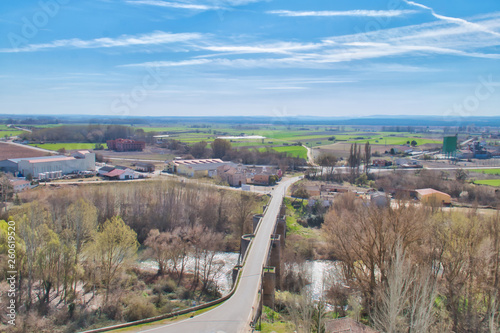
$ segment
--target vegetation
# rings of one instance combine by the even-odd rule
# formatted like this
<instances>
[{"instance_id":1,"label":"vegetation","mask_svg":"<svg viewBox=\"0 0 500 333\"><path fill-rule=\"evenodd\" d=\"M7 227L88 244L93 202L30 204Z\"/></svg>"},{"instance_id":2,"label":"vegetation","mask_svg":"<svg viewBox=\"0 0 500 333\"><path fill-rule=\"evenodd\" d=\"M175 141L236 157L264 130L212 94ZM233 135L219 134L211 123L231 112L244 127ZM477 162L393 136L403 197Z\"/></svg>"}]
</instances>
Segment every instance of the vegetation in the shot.
<instances>
[{"instance_id":1,"label":"vegetation","mask_svg":"<svg viewBox=\"0 0 500 333\"><path fill-rule=\"evenodd\" d=\"M365 204L351 195L343 195L336 201L332 210L326 215L323 230L333 258L340 259L345 282L351 288L349 294L358 293L362 300L362 315L379 330L386 332L410 331L415 332L450 332L486 331L491 327L498 327L498 309L500 262L500 216L486 217L473 212L466 216L455 213L447 213L403 203L395 207L380 208ZM337 303L346 305L349 301L341 294ZM338 312L345 312L340 306Z\"/></svg>"},{"instance_id":2,"label":"vegetation","mask_svg":"<svg viewBox=\"0 0 500 333\"><path fill-rule=\"evenodd\" d=\"M13 331L72 332L86 328L140 319L190 306L193 300L200 302L212 300L220 295L214 280L221 272L221 262L214 260L217 249L238 250L240 234L252 231L251 214L262 204L259 199L249 194L242 195L206 187L167 181L143 182L144 183L88 186L75 191L70 188L53 189L47 188L21 193L20 198L21 204L10 209L8 213L16 223L17 233L18 292L16 301L19 306L18 315L24 323ZM153 258L159 265L159 271L152 272L139 268L135 260L139 246L141 259ZM4 245L6 221L0 221L0 264L5 273L7 249ZM195 271L186 272L188 257L195 261ZM2 304L7 295L2 293Z\"/></svg>"},{"instance_id":3,"label":"vegetation","mask_svg":"<svg viewBox=\"0 0 500 333\"><path fill-rule=\"evenodd\" d=\"M500 186L500 179L492 179L488 180L480 180L474 181L475 184L486 185L498 187Z\"/></svg>"},{"instance_id":4,"label":"vegetation","mask_svg":"<svg viewBox=\"0 0 500 333\"><path fill-rule=\"evenodd\" d=\"M96 144L90 143L46 143L44 144L29 144L32 146L41 148L49 150L59 151L59 150L63 149L67 151L70 150L87 150L94 149L96 148ZM104 143L105 144L100 144L104 147L103 148L107 149L107 145Z\"/></svg>"}]
</instances>

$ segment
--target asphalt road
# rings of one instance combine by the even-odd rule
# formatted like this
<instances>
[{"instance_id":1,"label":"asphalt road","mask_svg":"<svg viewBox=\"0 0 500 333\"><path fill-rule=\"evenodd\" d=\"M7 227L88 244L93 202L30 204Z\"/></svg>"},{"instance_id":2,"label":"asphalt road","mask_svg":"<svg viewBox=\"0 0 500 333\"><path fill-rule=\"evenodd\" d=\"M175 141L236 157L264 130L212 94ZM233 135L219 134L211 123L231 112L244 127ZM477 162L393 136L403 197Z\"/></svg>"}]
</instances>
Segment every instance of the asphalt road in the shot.
<instances>
[{"instance_id":1,"label":"asphalt road","mask_svg":"<svg viewBox=\"0 0 500 333\"><path fill-rule=\"evenodd\" d=\"M143 327L135 332L173 333L233 333L246 332L250 331L249 324L253 315L253 308L256 302L261 280L261 274L264 263L267 258L270 237L273 232L276 219L287 187L301 178L297 177L287 180L283 180L280 184L275 187L270 204L254 240L248 254L247 260L242 272L242 276L237 289L231 298L219 306L214 309L194 317L169 325L151 328Z\"/></svg>"}]
</instances>

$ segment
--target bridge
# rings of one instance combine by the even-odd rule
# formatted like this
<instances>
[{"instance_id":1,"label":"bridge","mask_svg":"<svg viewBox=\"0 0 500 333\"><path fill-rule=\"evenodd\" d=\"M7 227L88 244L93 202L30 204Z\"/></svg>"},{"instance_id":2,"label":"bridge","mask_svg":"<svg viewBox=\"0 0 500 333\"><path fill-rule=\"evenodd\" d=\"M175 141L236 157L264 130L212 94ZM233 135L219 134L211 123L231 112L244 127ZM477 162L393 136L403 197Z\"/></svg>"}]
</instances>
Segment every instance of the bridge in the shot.
<instances>
[{"instance_id":1,"label":"bridge","mask_svg":"<svg viewBox=\"0 0 500 333\"><path fill-rule=\"evenodd\" d=\"M300 176L280 182L273 191L271 200L264 210L264 214L253 216L253 234L243 236L241 244L241 256L244 260L244 265L235 267L233 271L233 278L236 287L229 298L215 308L204 313L168 325L156 324L150 320L151 324L135 328L131 325L138 325L142 321L93 330L87 332L102 332L124 327L128 327L128 332L175 333L183 332L198 333L230 333L249 332L253 330L252 325L260 316L262 309L262 305L274 306L274 289L281 287L281 252L284 246L286 234L285 209L283 201L287 188L292 184L300 179Z\"/></svg>"}]
</instances>

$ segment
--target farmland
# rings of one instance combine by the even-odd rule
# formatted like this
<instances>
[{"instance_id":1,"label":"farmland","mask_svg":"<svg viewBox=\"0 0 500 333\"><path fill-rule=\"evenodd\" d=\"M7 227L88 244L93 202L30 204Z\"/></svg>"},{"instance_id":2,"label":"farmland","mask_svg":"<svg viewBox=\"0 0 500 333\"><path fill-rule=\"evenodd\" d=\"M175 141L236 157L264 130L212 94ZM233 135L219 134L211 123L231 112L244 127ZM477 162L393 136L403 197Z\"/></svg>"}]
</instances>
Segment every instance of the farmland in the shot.
<instances>
[{"instance_id":1,"label":"farmland","mask_svg":"<svg viewBox=\"0 0 500 333\"><path fill-rule=\"evenodd\" d=\"M39 157L47 155L47 152L45 152L27 147L23 147L23 146L6 143L0 143L0 156L8 156L8 158L16 158L35 157Z\"/></svg>"},{"instance_id":2,"label":"farmland","mask_svg":"<svg viewBox=\"0 0 500 333\"><path fill-rule=\"evenodd\" d=\"M470 172L477 173L479 173L491 175L500 175L500 169L472 169L474 170L470 170Z\"/></svg>"},{"instance_id":3,"label":"farmland","mask_svg":"<svg viewBox=\"0 0 500 333\"><path fill-rule=\"evenodd\" d=\"M144 138L153 135L168 135L168 140L176 140L189 146L205 140L210 145L216 138L229 136L228 140L233 148L241 148L256 149L260 151L270 148L278 152L286 152L291 156L307 159L307 151L302 145L313 148L313 152L317 155L323 152L334 153L338 158L348 155L351 144L356 143L361 145L370 142L373 152L384 153L392 148L411 149L403 147L415 140L418 149L430 149L441 145L443 134L438 132L426 133L393 132L387 131L375 131L376 128L348 128L337 126L308 126L264 125L222 124L224 123L202 124L176 123L171 126L161 126L160 124L128 126L129 134ZM59 142L52 136L53 141L33 142L38 147L55 151L62 149L68 150L87 149L94 149L94 143L80 143L69 140L65 142ZM85 139L88 133L84 128L81 132L75 128ZM43 125L44 128L48 128L59 125ZM250 136L259 136L263 138L255 138ZM101 129L106 130L107 125ZM39 135L39 140L44 137ZM88 129L89 132L96 129Z\"/></svg>"},{"instance_id":4,"label":"farmland","mask_svg":"<svg viewBox=\"0 0 500 333\"><path fill-rule=\"evenodd\" d=\"M4 130L0 130L0 138L16 136L21 134L25 132L18 130L6 129Z\"/></svg>"},{"instance_id":5,"label":"farmland","mask_svg":"<svg viewBox=\"0 0 500 333\"><path fill-rule=\"evenodd\" d=\"M478 180L473 183L481 185L486 185L500 187L500 179L490 179L486 180Z\"/></svg>"},{"instance_id":6,"label":"farmland","mask_svg":"<svg viewBox=\"0 0 500 333\"><path fill-rule=\"evenodd\" d=\"M96 144L90 143L48 143L44 144L30 144L30 146L38 147L41 148L49 150L57 151L64 148L66 150L79 150L94 149L95 145ZM106 150L107 146L108 145L104 144L103 145Z\"/></svg>"}]
</instances>

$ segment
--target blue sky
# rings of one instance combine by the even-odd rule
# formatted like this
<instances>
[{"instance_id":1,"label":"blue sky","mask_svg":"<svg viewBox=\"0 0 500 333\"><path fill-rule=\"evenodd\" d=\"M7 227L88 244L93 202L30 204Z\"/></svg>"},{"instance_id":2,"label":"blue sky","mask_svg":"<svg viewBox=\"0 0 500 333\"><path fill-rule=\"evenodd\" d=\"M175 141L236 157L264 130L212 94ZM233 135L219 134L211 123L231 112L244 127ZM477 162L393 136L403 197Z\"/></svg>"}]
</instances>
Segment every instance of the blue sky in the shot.
<instances>
[{"instance_id":1,"label":"blue sky","mask_svg":"<svg viewBox=\"0 0 500 333\"><path fill-rule=\"evenodd\" d=\"M0 114L92 114L141 116L266 115L271 117L301 115L356 117L378 115L499 116L500 107L500 3L496 0L416 1L334 0L267 0L92 0L86 1L68 0L12 1L0 3Z\"/></svg>"}]
</instances>

